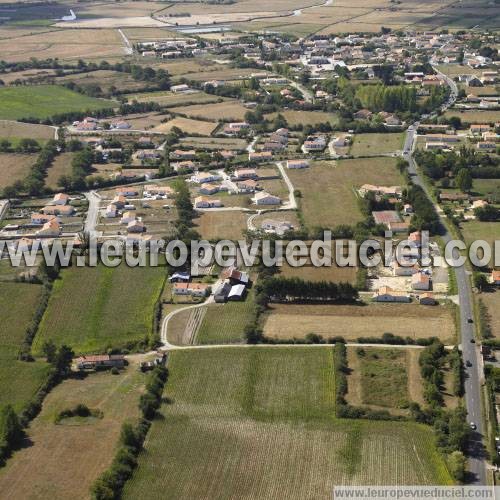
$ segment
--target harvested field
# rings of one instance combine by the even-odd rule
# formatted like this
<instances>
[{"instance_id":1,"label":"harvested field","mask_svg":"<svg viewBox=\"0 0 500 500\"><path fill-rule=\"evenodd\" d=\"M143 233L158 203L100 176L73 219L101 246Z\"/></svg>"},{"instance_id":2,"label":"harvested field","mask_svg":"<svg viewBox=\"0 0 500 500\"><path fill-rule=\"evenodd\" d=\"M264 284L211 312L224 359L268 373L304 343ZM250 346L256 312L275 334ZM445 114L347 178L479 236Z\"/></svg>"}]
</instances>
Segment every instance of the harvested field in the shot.
<instances>
[{"instance_id":1,"label":"harvested field","mask_svg":"<svg viewBox=\"0 0 500 500\"><path fill-rule=\"evenodd\" d=\"M68 343L78 353L101 352L112 346L124 345L128 342L135 342L147 338L152 332L154 305L159 296L166 276L164 267L129 267L123 264L114 268L102 266L92 267L72 267L63 271L60 278L55 282L48 307L42 321L34 343L34 351L39 355L43 341L51 339L57 344Z\"/></svg>"},{"instance_id":2,"label":"harvested field","mask_svg":"<svg viewBox=\"0 0 500 500\"><path fill-rule=\"evenodd\" d=\"M242 498L276 499L328 498L335 484L448 484L452 481L434 445L434 437L431 428L408 422L341 421L334 418L335 396L332 351L330 347L254 347L234 348L172 352L169 364L170 376L164 395L173 403L161 407L163 418L154 421L136 472L124 491L124 499L138 498L146 489L151 497L161 497L167 491L175 499L212 498Z\"/></svg>"},{"instance_id":3,"label":"harvested field","mask_svg":"<svg viewBox=\"0 0 500 500\"><path fill-rule=\"evenodd\" d=\"M9 62L24 61L27 53L39 59L56 58L63 60L106 58L112 56L120 56L124 54L122 38L116 30L100 29L96 30L88 29L83 30L73 29L66 30L55 30L38 34L15 37L10 39L0 40L0 51L3 59Z\"/></svg>"},{"instance_id":4,"label":"harvested field","mask_svg":"<svg viewBox=\"0 0 500 500\"><path fill-rule=\"evenodd\" d=\"M181 117L176 117L167 122L155 126L152 130L156 132L167 133L174 127L178 127L187 134L199 134L208 136L217 128L217 123L213 122L197 120Z\"/></svg>"},{"instance_id":5,"label":"harvested field","mask_svg":"<svg viewBox=\"0 0 500 500\"><path fill-rule=\"evenodd\" d=\"M267 337L280 339L303 338L309 333L321 334L325 339L337 336L342 336L348 341L355 341L361 337L379 337L384 333L391 333L399 336L415 339L436 336L446 343L452 343L456 337L453 313L450 308L443 306L431 308L425 308L425 316L421 305L413 304L381 304L359 305L313 305L273 304L263 318L264 333Z\"/></svg>"},{"instance_id":6,"label":"harvested field","mask_svg":"<svg viewBox=\"0 0 500 500\"><path fill-rule=\"evenodd\" d=\"M145 375L139 371L135 361L120 375L113 375L108 372L94 373L81 380L75 379L65 381L53 389L44 401L42 412L29 427L28 435L32 445L17 452L4 469L0 470L0 488L4 495L11 499L19 499L49 497L55 499L73 498L82 500L89 498L89 490L92 483L111 463L119 436L122 423L127 420L134 422L139 416L138 401L145 382ZM69 424L55 424L54 419L60 411L74 407L78 404L84 404L93 409L100 409L103 413L103 417L78 423Z\"/></svg>"},{"instance_id":7,"label":"harvested field","mask_svg":"<svg viewBox=\"0 0 500 500\"><path fill-rule=\"evenodd\" d=\"M338 119L337 115L333 113L328 113L320 111L307 111L285 110L279 113L284 116L290 126L305 125L316 125L322 123L329 123L333 125L337 123ZM274 120L278 113L274 113L264 116L270 120Z\"/></svg>"},{"instance_id":8,"label":"harvested field","mask_svg":"<svg viewBox=\"0 0 500 500\"><path fill-rule=\"evenodd\" d=\"M219 212L214 211L210 212L201 212L198 218L194 220L195 228L200 234L203 239L214 240L220 240L224 239L235 240L243 239L243 231L247 229L247 221L248 215L239 211L225 211Z\"/></svg>"},{"instance_id":9,"label":"harvested field","mask_svg":"<svg viewBox=\"0 0 500 500\"><path fill-rule=\"evenodd\" d=\"M244 119L245 114L248 110L240 102L232 100L228 100L221 103L186 106L170 108L169 111L182 114L194 118L200 117L211 120L225 120L240 121Z\"/></svg>"},{"instance_id":10,"label":"harvested field","mask_svg":"<svg viewBox=\"0 0 500 500\"><path fill-rule=\"evenodd\" d=\"M201 104L216 103L223 100L222 98L202 92L197 92L182 94L173 93L171 92L160 91L158 92L144 93L138 94L126 95L129 101L137 100L139 102L156 102L162 106L178 106L190 104Z\"/></svg>"},{"instance_id":11,"label":"harvested field","mask_svg":"<svg viewBox=\"0 0 500 500\"><path fill-rule=\"evenodd\" d=\"M48 169L47 176L45 180L45 185L51 189L55 190L60 189L58 183L59 178L64 175L71 175L72 170L71 163L74 153L62 153L56 157L50 168Z\"/></svg>"},{"instance_id":12,"label":"harvested field","mask_svg":"<svg viewBox=\"0 0 500 500\"><path fill-rule=\"evenodd\" d=\"M0 189L11 185L18 180L22 180L26 177L30 170L30 168L37 158L37 154L35 154L0 153Z\"/></svg>"},{"instance_id":13,"label":"harvested field","mask_svg":"<svg viewBox=\"0 0 500 500\"><path fill-rule=\"evenodd\" d=\"M369 158L367 159L358 159L334 161L318 161L313 163L310 169L296 170L289 170L288 174L295 188L301 191L302 195L300 203L306 226L311 229L316 226L331 227L341 224L353 224L362 220L362 215L359 210L356 191L362 184L369 183L379 185L403 185L403 179L395 167L396 160L391 158Z\"/></svg>"},{"instance_id":14,"label":"harvested field","mask_svg":"<svg viewBox=\"0 0 500 500\"><path fill-rule=\"evenodd\" d=\"M46 140L54 138L54 128L46 125L35 124L19 122L7 120L0 120L0 138L14 139L25 138L42 139Z\"/></svg>"},{"instance_id":15,"label":"harvested field","mask_svg":"<svg viewBox=\"0 0 500 500\"><path fill-rule=\"evenodd\" d=\"M56 114L78 111L96 110L98 109L115 107L117 103L113 101L88 97L77 93L63 87L52 85L41 85L37 86L5 87L0 88L0 119L13 120L30 117L42 119L47 118Z\"/></svg>"},{"instance_id":16,"label":"harvested field","mask_svg":"<svg viewBox=\"0 0 500 500\"><path fill-rule=\"evenodd\" d=\"M228 150L243 151L247 146L247 141L243 139L215 137L214 138L200 137L182 137L179 141L180 145L188 148L192 147L195 148L215 150Z\"/></svg>"},{"instance_id":17,"label":"harvested field","mask_svg":"<svg viewBox=\"0 0 500 500\"><path fill-rule=\"evenodd\" d=\"M381 155L396 152L402 150L404 139L404 133L374 133L372 134L357 134L354 136L353 143L350 150L350 154L354 156L362 156Z\"/></svg>"}]
</instances>

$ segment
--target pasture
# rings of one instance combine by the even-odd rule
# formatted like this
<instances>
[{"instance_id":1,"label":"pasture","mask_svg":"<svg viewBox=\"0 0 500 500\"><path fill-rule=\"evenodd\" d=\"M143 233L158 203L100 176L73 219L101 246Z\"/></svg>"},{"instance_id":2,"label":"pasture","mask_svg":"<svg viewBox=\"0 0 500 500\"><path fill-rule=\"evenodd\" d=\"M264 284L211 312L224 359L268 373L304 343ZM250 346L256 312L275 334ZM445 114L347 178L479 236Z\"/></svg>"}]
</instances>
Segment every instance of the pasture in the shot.
<instances>
[{"instance_id":1,"label":"pasture","mask_svg":"<svg viewBox=\"0 0 500 500\"><path fill-rule=\"evenodd\" d=\"M163 417L154 421L134 476L125 486L124 499L138 498L146 489L151 497L162 497L167 490L170 496L179 500L197 498L249 498L272 499L277 497L291 499L328 498L335 484L450 484L451 480L443 462L434 446L434 437L431 429L415 423L338 420L334 417L335 407L334 371L331 347L241 347L172 352L169 364L170 376L164 395L171 403L160 408Z\"/></svg>"},{"instance_id":2,"label":"pasture","mask_svg":"<svg viewBox=\"0 0 500 500\"><path fill-rule=\"evenodd\" d=\"M311 229L316 226L331 227L341 224L354 224L364 219L358 207L357 190L362 184L369 183L379 185L403 185L403 179L397 170L395 158L377 158L355 159L335 161L318 161L311 164L311 168L300 170L289 170L288 174L295 188L301 191L300 207L303 213L306 226Z\"/></svg>"},{"instance_id":3,"label":"pasture","mask_svg":"<svg viewBox=\"0 0 500 500\"><path fill-rule=\"evenodd\" d=\"M138 369L137 363L133 361L129 367L118 375L113 375L108 372L94 373L82 379L70 379L55 387L45 399L41 413L31 424L27 434L32 444L17 452L14 456L0 472L0 489L7 498L16 499L47 497L61 499L66 498L85 499L89 498L89 490L93 482L110 464L113 458L122 423L127 420L133 421L140 416L137 403L145 382L145 377ZM84 404L93 409L100 409L103 413L103 417L86 421L56 424L53 419L63 410L74 407L79 404Z\"/></svg>"},{"instance_id":4,"label":"pasture","mask_svg":"<svg viewBox=\"0 0 500 500\"><path fill-rule=\"evenodd\" d=\"M220 103L193 105L169 108L172 113L179 113L187 116L193 118L201 117L205 119L217 121L218 120L223 120L242 121L248 110L240 102L232 100L227 100Z\"/></svg>"},{"instance_id":5,"label":"pasture","mask_svg":"<svg viewBox=\"0 0 500 500\"><path fill-rule=\"evenodd\" d=\"M123 346L128 342L135 342L148 338L152 331L154 305L160 294L166 275L165 267L129 267L123 264L114 268L106 267L102 265L95 267L73 267L63 270L60 277L55 283L48 307L42 321L34 343L34 351L39 354L44 341L51 339L58 345L65 343L71 346L78 353L102 352L113 346Z\"/></svg>"},{"instance_id":6,"label":"pasture","mask_svg":"<svg viewBox=\"0 0 500 500\"><path fill-rule=\"evenodd\" d=\"M78 111L84 112L85 111L114 107L118 104L114 101L88 97L65 88L54 85L42 85L36 86L4 87L0 89L0 119L14 120L31 117L40 119L44 119L57 114Z\"/></svg>"},{"instance_id":7,"label":"pasture","mask_svg":"<svg viewBox=\"0 0 500 500\"><path fill-rule=\"evenodd\" d=\"M424 307L416 304L380 304L372 303L368 305L317 305L271 304L268 311L263 315L262 322L265 336L278 339L304 338L308 333L320 334L326 339L337 336L342 336L348 341L356 341L361 337L380 337L384 332L414 339L438 336L444 343L453 343L456 335L452 310L444 306L430 308L426 306L424 315Z\"/></svg>"},{"instance_id":8,"label":"pasture","mask_svg":"<svg viewBox=\"0 0 500 500\"><path fill-rule=\"evenodd\" d=\"M0 189L10 185L19 180L23 180L29 172L31 167L35 162L37 158L36 154L1 153L0 153Z\"/></svg>"},{"instance_id":9,"label":"pasture","mask_svg":"<svg viewBox=\"0 0 500 500\"><path fill-rule=\"evenodd\" d=\"M42 361L38 361L30 363L18 361L19 350L24 340L25 332L31 321L41 296L41 285L2 282L0 286L0 315L2 323L0 330L0 406L11 403L16 411L21 411L45 380L50 369L49 365Z\"/></svg>"},{"instance_id":10,"label":"pasture","mask_svg":"<svg viewBox=\"0 0 500 500\"><path fill-rule=\"evenodd\" d=\"M374 156L392 153L399 151L403 148L404 138L404 133L374 133L372 134L357 134L354 136L353 143L350 149L350 154L353 156Z\"/></svg>"}]
</instances>

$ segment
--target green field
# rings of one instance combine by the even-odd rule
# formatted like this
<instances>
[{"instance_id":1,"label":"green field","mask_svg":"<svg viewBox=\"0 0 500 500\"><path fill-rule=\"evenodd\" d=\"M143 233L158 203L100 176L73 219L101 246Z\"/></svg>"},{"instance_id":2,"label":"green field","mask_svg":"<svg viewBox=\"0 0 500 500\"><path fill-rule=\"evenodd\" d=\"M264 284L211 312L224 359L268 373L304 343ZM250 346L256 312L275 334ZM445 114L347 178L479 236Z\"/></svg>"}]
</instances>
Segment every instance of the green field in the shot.
<instances>
[{"instance_id":1,"label":"green field","mask_svg":"<svg viewBox=\"0 0 500 500\"><path fill-rule=\"evenodd\" d=\"M79 111L83 112L105 108L115 107L117 102L89 97L59 86L53 85L40 85L38 86L29 86L7 87L0 88L0 119L14 120L31 117L33 118L44 119L57 114Z\"/></svg>"},{"instance_id":2,"label":"green field","mask_svg":"<svg viewBox=\"0 0 500 500\"><path fill-rule=\"evenodd\" d=\"M450 477L434 446L434 438L431 428L411 423L339 420L334 417L334 378L332 349L328 347L236 347L172 352L169 363L170 377L164 394L171 401L160 409L163 417L156 420L149 432L144 451L139 457L139 467L125 489L124 498L140 498L146 490L150 498L173 498L178 499L208 498L229 499L233 498L286 499L330 498L333 486L343 484L450 484Z\"/></svg>"},{"instance_id":3,"label":"green field","mask_svg":"<svg viewBox=\"0 0 500 500\"><path fill-rule=\"evenodd\" d=\"M206 308L206 312L201 323L196 336L196 344L215 344L237 342L243 341L244 335L244 328L253 321L255 304L253 300L253 294L251 290L245 301L239 302L229 302L223 305L211 305Z\"/></svg>"},{"instance_id":4,"label":"green field","mask_svg":"<svg viewBox=\"0 0 500 500\"><path fill-rule=\"evenodd\" d=\"M379 158L364 158L335 161L318 161L313 163L310 169L291 170L287 172L295 188L301 191L302 196L300 204L304 217L305 224L309 229L316 226L331 227L341 224L354 224L364 219L359 209L356 190L365 183L380 185L403 185L403 179L396 168L396 159L381 157Z\"/></svg>"},{"instance_id":5,"label":"green field","mask_svg":"<svg viewBox=\"0 0 500 500\"><path fill-rule=\"evenodd\" d=\"M50 368L48 364L42 361L32 362L22 362L17 360L19 349L24 339L26 329L30 323L35 309L40 299L41 289L40 285L16 283L0 283L0 316L1 320L0 335L0 406L7 404L12 404L16 411L20 411L33 396L44 381Z\"/></svg>"},{"instance_id":6,"label":"green field","mask_svg":"<svg viewBox=\"0 0 500 500\"><path fill-rule=\"evenodd\" d=\"M64 270L54 286L47 310L43 318L33 346L35 353L39 354L44 340L52 339L56 344L67 343L78 353L101 352L112 346L122 346L126 343L138 341L150 335L152 330L154 304L159 296L166 274L165 267L130 267L121 265L115 269L102 266L79 268L75 267Z\"/></svg>"},{"instance_id":7,"label":"green field","mask_svg":"<svg viewBox=\"0 0 500 500\"><path fill-rule=\"evenodd\" d=\"M350 150L350 154L354 156L362 156L381 155L395 152L402 149L404 140L404 133L373 133L371 134L358 134L354 136L353 143Z\"/></svg>"}]
</instances>

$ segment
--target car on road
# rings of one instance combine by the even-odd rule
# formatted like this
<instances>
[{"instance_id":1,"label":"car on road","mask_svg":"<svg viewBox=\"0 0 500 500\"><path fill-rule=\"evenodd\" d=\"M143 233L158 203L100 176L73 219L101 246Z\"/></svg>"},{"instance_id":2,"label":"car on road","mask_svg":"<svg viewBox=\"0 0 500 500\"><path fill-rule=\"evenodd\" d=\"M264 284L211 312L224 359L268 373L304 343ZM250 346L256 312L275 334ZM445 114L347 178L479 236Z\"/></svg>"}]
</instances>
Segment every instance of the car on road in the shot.
<instances>
[{"instance_id":1,"label":"car on road","mask_svg":"<svg viewBox=\"0 0 500 500\"><path fill-rule=\"evenodd\" d=\"M476 424L474 422L470 422L470 427L472 430L476 430L477 428Z\"/></svg>"},{"instance_id":2,"label":"car on road","mask_svg":"<svg viewBox=\"0 0 500 500\"><path fill-rule=\"evenodd\" d=\"M475 339L473 338L471 338L470 342L473 343L475 343Z\"/></svg>"},{"instance_id":3,"label":"car on road","mask_svg":"<svg viewBox=\"0 0 500 500\"><path fill-rule=\"evenodd\" d=\"M470 324L474 323L473 322L473 319L472 318L468 318L467 322Z\"/></svg>"},{"instance_id":4,"label":"car on road","mask_svg":"<svg viewBox=\"0 0 500 500\"><path fill-rule=\"evenodd\" d=\"M466 361L466 366L469 367L471 367L472 366L472 362L469 360Z\"/></svg>"}]
</instances>

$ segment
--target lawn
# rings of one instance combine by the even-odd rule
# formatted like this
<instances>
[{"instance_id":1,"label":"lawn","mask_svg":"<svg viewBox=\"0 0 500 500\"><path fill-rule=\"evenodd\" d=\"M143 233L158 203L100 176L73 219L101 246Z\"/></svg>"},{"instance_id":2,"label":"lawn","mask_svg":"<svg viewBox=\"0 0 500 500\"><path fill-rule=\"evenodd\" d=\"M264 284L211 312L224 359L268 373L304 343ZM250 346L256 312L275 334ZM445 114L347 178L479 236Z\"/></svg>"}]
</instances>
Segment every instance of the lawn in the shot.
<instances>
[{"instance_id":1,"label":"lawn","mask_svg":"<svg viewBox=\"0 0 500 500\"><path fill-rule=\"evenodd\" d=\"M44 119L57 114L80 111L82 112L106 108L114 107L118 104L113 101L88 97L65 88L54 85L41 85L35 86L4 87L0 89L0 119L16 120L29 117L41 119Z\"/></svg>"},{"instance_id":2,"label":"lawn","mask_svg":"<svg viewBox=\"0 0 500 500\"><path fill-rule=\"evenodd\" d=\"M401 150L403 146L404 138L404 133L374 133L372 134L359 134L355 135L350 151L350 154L354 156L364 156L379 155L391 153Z\"/></svg>"},{"instance_id":3,"label":"lawn","mask_svg":"<svg viewBox=\"0 0 500 500\"><path fill-rule=\"evenodd\" d=\"M50 369L49 365L42 361L32 362L22 362L17 360L20 347L24 340L26 330L30 323L41 296L41 285L2 282L0 286L0 316L2 324L0 331L0 407L5 404L12 404L16 411L21 411L34 395L46 378Z\"/></svg>"},{"instance_id":4,"label":"lawn","mask_svg":"<svg viewBox=\"0 0 500 500\"><path fill-rule=\"evenodd\" d=\"M269 337L280 339L303 338L309 333L321 334L325 339L331 337L342 336L349 341L355 341L360 337L379 337L384 333L390 333L404 337L409 337L413 339L437 336L444 342L453 342L455 338L455 327L451 309L444 306L425 308L425 314L421 305L413 304L377 304L373 303L368 305L305 305L273 304L263 317L264 334Z\"/></svg>"},{"instance_id":5,"label":"lawn","mask_svg":"<svg viewBox=\"0 0 500 500\"><path fill-rule=\"evenodd\" d=\"M16 453L4 469L0 469L0 489L4 498L16 499L37 498L62 498L86 499L90 497L89 490L93 482L111 463L122 424L125 420L131 420L138 417L138 400L144 386L145 376L139 371L136 362L132 363L126 370L118 375L113 375L108 372L92 374L83 379L70 379L55 387L45 399L41 413L32 423L27 431L31 444ZM78 423L54 424L54 417L62 410L74 407L78 404L84 404L93 409L101 409L104 418Z\"/></svg>"},{"instance_id":6,"label":"lawn","mask_svg":"<svg viewBox=\"0 0 500 500\"><path fill-rule=\"evenodd\" d=\"M110 269L101 265L96 267L75 267L64 270L56 282L47 308L34 343L34 352L40 353L43 342L51 338L56 344L68 343L78 353L102 352L113 346L122 346L128 342L139 341L149 336L152 332L153 315L154 305L161 291L166 275L165 267L138 267L132 268L125 265Z\"/></svg>"},{"instance_id":7,"label":"lawn","mask_svg":"<svg viewBox=\"0 0 500 500\"><path fill-rule=\"evenodd\" d=\"M248 215L239 211L229 211L213 212L199 212L200 216L194 220L197 230L203 239L207 239L212 241L216 241L224 239L239 240L243 239L243 231L247 229L247 221Z\"/></svg>"},{"instance_id":8,"label":"lawn","mask_svg":"<svg viewBox=\"0 0 500 500\"><path fill-rule=\"evenodd\" d=\"M335 161L318 161L311 164L311 169L291 170L287 172L295 188L301 191L300 204L306 226L310 228L318 226L331 228L340 224L354 224L364 219L359 209L356 190L362 185L366 183L381 185L403 185L403 179L395 167L396 160L391 158L369 158Z\"/></svg>"},{"instance_id":9,"label":"lawn","mask_svg":"<svg viewBox=\"0 0 500 500\"><path fill-rule=\"evenodd\" d=\"M0 188L12 185L14 182L22 180L26 177L29 172L32 165L36 162L37 154L0 153Z\"/></svg>"},{"instance_id":10,"label":"lawn","mask_svg":"<svg viewBox=\"0 0 500 500\"><path fill-rule=\"evenodd\" d=\"M180 500L198 498L233 498L286 499L329 498L334 486L340 484L450 484L450 477L434 446L432 429L414 423L337 420L334 416L335 396L332 351L330 347L243 347L172 352L169 364L170 376L164 395L172 402L161 407L162 418L156 420L149 432L144 451L139 457L139 466L124 492L124 499L139 498L146 490L151 498L170 497Z\"/></svg>"}]
</instances>

